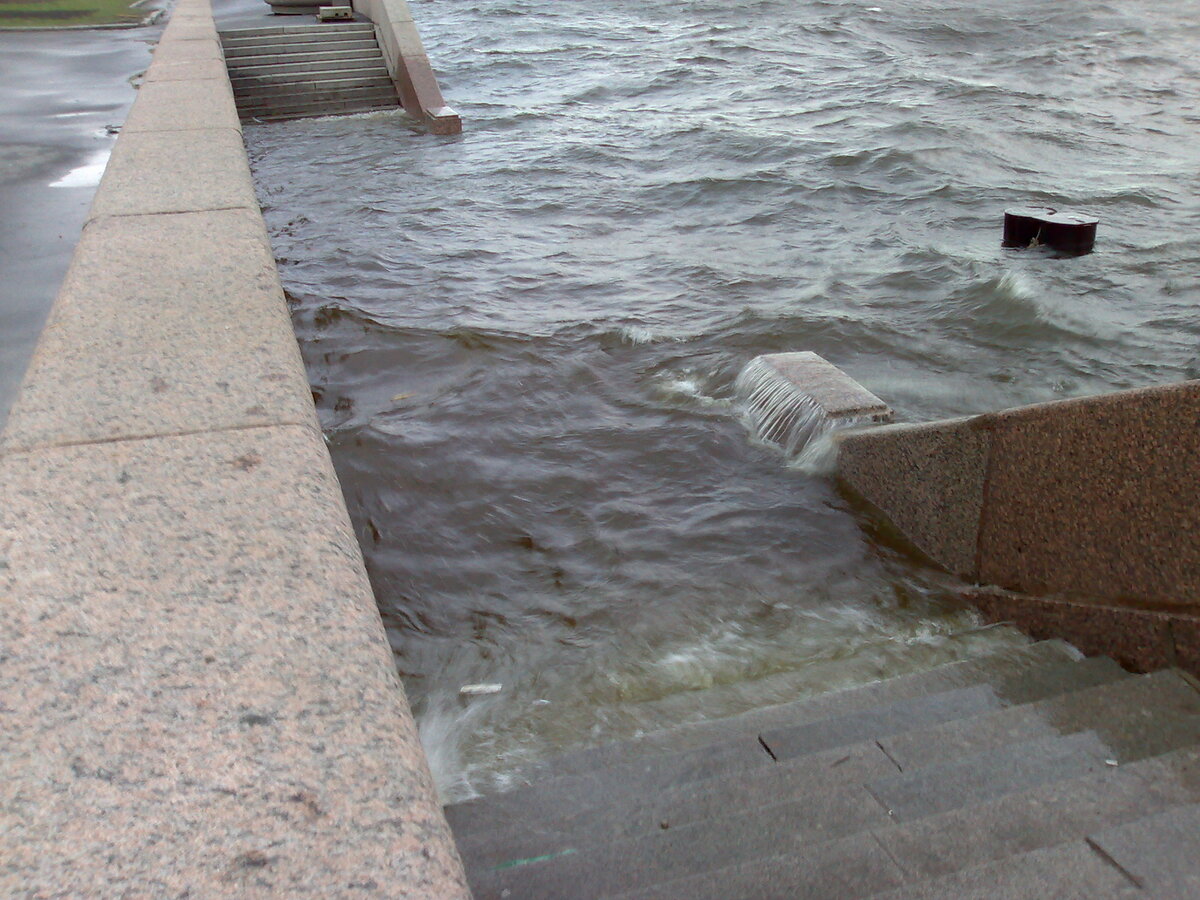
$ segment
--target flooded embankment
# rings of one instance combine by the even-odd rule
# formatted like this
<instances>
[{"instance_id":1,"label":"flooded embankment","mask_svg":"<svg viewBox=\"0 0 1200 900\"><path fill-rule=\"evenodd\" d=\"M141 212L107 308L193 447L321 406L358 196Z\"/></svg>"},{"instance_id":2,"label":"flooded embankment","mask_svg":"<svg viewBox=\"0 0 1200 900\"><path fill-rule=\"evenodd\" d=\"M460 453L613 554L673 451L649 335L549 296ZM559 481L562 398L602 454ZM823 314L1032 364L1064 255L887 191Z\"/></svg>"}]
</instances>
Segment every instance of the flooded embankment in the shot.
<instances>
[{"instance_id":1,"label":"flooded embankment","mask_svg":"<svg viewBox=\"0 0 1200 900\"><path fill-rule=\"evenodd\" d=\"M954 599L953 583L874 540L826 474L792 466L777 450L749 440L733 389L738 371L757 354L810 349L833 361L911 422L1199 376L1195 231L1199 223L1195 1L1152 9L1130 0L1067 10L1039 3L908 3L901 9L848 1L693 4L446 0L412 4L444 91L466 123L462 136L443 140L408 130L394 113L246 127L251 162L324 427L401 670L446 800L497 786L526 762L557 750L862 682L986 651L1019 637L986 629ZM1095 254L1065 261L1000 249L1002 209L1017 202L1086 209L1102 218ZM460 697L468 683L501 683L497 694Z\"/></svg>"}]
</instances>

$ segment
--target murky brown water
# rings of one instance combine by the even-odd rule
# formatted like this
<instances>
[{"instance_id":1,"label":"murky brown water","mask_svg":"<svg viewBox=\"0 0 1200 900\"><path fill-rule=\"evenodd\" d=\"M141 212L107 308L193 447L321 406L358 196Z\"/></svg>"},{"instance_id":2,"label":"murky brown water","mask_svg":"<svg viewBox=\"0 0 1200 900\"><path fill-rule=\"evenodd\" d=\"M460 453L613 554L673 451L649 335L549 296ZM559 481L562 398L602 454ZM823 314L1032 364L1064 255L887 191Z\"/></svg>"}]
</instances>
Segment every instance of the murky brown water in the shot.
<instances>
[{"instance_id":1,"label":"murky brown water","mask_svg":"<svg viewBox=\"0 0 1200 900\"><path fill-rule=\"evenodd\" d=\"M1018 639L1005 631L979 631L938 576L873 541L827 476L789 467L777 452L749 441L731 393L735 374L758 353L812 349L839 365L912 421L1197 376L1197 93L1198 4L905 3L884 8L861 2L548 3L543 0L442 0L412 4L445 89L467 124L456 140L413 134L392 114L247 127L247 143L322 417L405 680L447 799L499 784L524 761L561 749L928 666ZM1082 208L1102 217L1096 254L1070 261L1000 250L1002 209L1017 202ZM464 699L460 686L502 683L500 693Z\"/></svg>"}]
</instances>

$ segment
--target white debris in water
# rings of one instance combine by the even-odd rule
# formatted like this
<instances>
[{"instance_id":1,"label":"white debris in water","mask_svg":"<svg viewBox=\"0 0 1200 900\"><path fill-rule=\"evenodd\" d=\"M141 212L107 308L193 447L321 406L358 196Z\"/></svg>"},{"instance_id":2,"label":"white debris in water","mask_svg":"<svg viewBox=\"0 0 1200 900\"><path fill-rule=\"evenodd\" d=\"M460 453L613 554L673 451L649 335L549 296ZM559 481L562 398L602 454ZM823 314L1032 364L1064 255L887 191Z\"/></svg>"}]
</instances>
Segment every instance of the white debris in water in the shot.
<instances>
[{"instance_id":1,"label":"white debris in water","mask_svg":"<svg viewBox=\"0 0 1200 900\"><path fill-rule=\"evenodd\" d=\"M459 690L460 695L483 695L499 693L503 689L503 685L498 683L478 683L463 685Z\"/></svg>"}]
</instances>

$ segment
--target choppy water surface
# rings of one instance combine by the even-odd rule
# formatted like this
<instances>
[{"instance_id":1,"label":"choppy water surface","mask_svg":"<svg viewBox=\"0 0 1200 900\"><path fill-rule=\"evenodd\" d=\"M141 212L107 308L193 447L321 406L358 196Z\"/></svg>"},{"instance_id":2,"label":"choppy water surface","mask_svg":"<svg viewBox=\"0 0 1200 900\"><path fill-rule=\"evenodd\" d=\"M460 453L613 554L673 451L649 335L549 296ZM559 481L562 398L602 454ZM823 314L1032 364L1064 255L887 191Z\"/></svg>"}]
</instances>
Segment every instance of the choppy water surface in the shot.
<instances>
[{"instance_id":1,"label":"choppy water surface","mask_svg":"<svg viewBox=\"0 0 1200 900\"><path fill-rule=\"evenodd\" d=\"M414 134L393 114L247 127L247 142L322 416L406 684L447 799L495 787L528 760L565 748L927 666L1019 639L1001 630L980 631L936 575L872 541L828 477L788 467L778 453L749 441L730 394L737 371L757 353L812 349L845 369L911 421L1199 376L1196 266L1200 3L1086 2L740 2L441 0L412 4L446 92L467 123L460 139ZM1103 218L1096 254L1061 261L999 249L1002 208L1019 202L1081 208ZM500 682L500 694L461 699L461 684Z\"/></svg>"}]
</instances>

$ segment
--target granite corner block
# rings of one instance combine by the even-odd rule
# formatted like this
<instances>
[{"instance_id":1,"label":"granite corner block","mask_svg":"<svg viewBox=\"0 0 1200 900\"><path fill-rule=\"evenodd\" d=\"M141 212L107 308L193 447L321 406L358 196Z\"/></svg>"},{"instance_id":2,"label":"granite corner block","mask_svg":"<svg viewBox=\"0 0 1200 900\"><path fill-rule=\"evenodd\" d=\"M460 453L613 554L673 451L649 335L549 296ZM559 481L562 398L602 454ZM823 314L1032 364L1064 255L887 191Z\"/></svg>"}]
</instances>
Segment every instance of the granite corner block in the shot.
<instances>
[{"instance_id":1,"label":"granite corner block","mask_svg":"<svg viewBox=\"0 0 1200 900\"><path fill-rule=\"evenodd\" d=\"M841 484L882 514L913 546L948 571L972 581L976 574L977 535L983 506L990 444L990 433L968 418L920 425L889 425L841 435L838 441L837 476Z\"/></svg>"}]
</instances>

